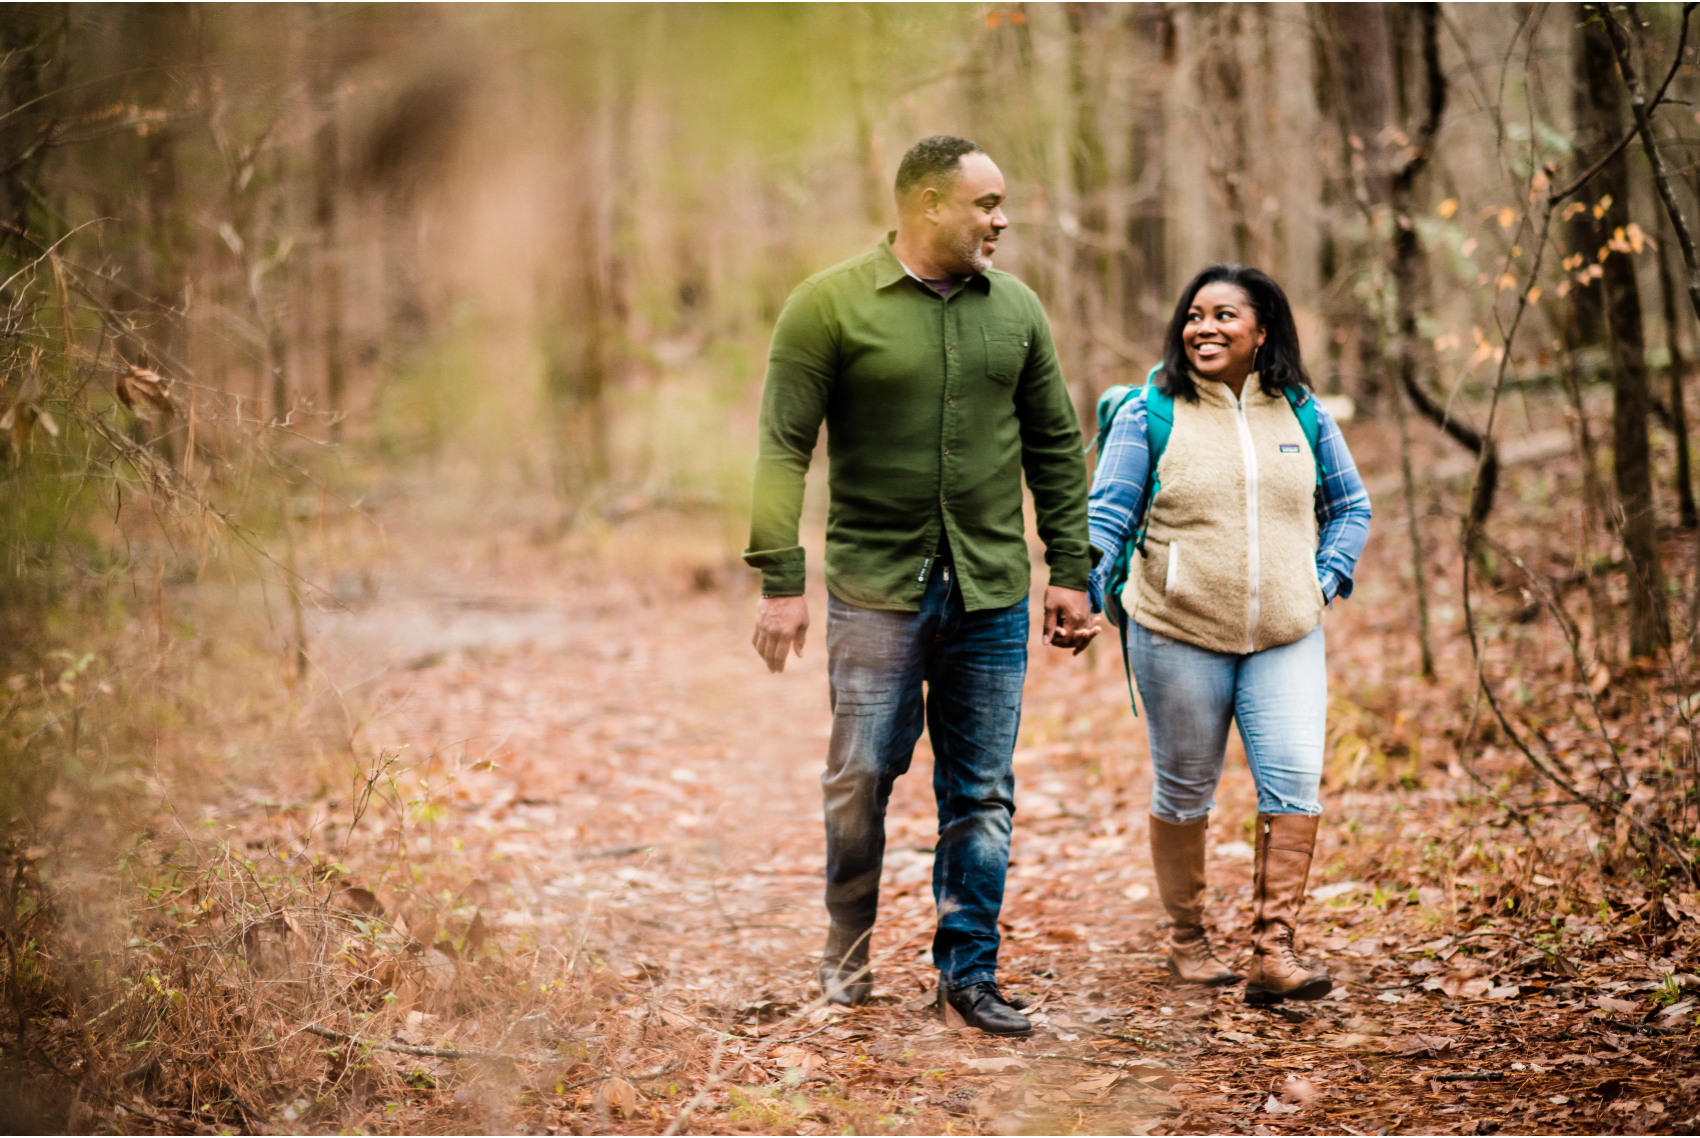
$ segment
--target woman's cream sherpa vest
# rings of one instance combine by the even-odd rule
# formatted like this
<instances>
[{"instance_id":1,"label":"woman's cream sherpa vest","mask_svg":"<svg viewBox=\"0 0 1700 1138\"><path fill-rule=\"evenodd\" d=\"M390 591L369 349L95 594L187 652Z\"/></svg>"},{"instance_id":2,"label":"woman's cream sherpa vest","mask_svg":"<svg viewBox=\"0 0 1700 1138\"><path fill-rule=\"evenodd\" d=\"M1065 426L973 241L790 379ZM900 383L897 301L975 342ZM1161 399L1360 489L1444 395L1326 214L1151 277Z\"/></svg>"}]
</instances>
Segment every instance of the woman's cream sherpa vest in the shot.
<instances>
[{"instance_id":1,"label":"woman's cream sherpa vest","mask_svg":"<svg viewBox=\"0 0 1700 1138\"><path fill-rule=\"evenodd\" d=\"M1220 382L1198 379L1199 402L1175 399L1173 430L1157 467L1160 489L1152 503L1144 560L1135 558L1133 619L1154 632L1215 651L1241 654L1294 642L1316 628L1324 602L1316 574L1315 462L1302 428L1285 396L1264 394L1255 373L1246 380L1240 401Z\"/></svg>"}]
</instances>

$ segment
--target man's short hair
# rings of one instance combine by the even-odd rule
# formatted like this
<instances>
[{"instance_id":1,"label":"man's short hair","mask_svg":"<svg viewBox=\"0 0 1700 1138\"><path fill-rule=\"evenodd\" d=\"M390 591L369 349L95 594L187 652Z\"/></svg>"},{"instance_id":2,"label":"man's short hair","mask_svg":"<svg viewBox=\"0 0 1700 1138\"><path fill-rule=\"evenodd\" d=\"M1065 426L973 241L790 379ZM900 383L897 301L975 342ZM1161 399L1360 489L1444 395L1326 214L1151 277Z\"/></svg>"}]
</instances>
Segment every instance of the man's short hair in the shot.
<instances>
[{"instance_id":1,"label":"man's short hair","mask_svg":"<svg viewBox=\"0 0 1700 1138\"><path fill-rule=\"evenodd\" d=\"M953 182L958 174L960 159L965 154L985 152L976 142L947 134L926 137L913 145L903 157L896 176L895 189L896 197L901 201L918 188L929 187L943 189Z\"/></svg>"}]
</instances>

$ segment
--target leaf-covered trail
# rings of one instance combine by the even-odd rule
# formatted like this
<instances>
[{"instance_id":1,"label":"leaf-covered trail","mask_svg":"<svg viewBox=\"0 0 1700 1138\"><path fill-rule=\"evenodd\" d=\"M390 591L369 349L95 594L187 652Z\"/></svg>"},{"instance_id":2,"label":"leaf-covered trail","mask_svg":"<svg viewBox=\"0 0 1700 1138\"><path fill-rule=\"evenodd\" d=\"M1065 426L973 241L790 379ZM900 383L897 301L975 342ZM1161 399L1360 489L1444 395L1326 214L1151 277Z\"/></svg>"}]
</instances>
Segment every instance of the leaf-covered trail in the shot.
<instances>
[{"instance_id":1,"label":"leaf-covered trail","mask_svg":"<svg viewBox=\"0 0 1700 1138\"><path fill-rule=\"evenodd\" d=\"M1160 936L1144 823L1149 769L1110 639L1080 661L1034 645L1026 696L1003 954L1005 987L1042 999L1038 1033L1013 1045L943 1024L932 1009L930 855L934 825L926 742L892 799L872 1006L846 1015L808 1009L824 924L818 778L828 731L821 596L805 658L769 677L747 644L751 599L705 571L533 563L537 554L509 551L436 578L387 588L382 603L321 619L322 656L378 713L360 735L426 775L435 806L407 837L410 856L451 862L466 882L455 902L483 914L492 944L541 942L593 978L605 1002L595 1022L562 1027L630 1074L685 1060L686 1074L614 1093L534 1087L499 1114L505 1125L552 1132L663 1128L701 1091L688 1129L726 1131L988 1131L1456 1133L1684 1129L1698 1111L1693 1048L1676 1026L1643 1026L1660 973L1695 971L1693 923L1655 951L1603 951L1609 930L1575 916L1539 945L1520 925L1463 924L1481 886L1415 854L1460 840L1457 779L1410 790L1331 770L1326 830L1301 947L1329 961L1339 984L1329 1000L1270 1012L1242 1007L1236 994L1170 987L1154 951ZM1211 838L1212 914L1231 959L1243 959L1249 914L1251 783L1237 755L1221 790ZM1329 619L1337 700L1392 668L1387 631L1345 605ZM453 1025L423 1023L414 1042L440 1042Z\"/></svg>"}]
</instances>

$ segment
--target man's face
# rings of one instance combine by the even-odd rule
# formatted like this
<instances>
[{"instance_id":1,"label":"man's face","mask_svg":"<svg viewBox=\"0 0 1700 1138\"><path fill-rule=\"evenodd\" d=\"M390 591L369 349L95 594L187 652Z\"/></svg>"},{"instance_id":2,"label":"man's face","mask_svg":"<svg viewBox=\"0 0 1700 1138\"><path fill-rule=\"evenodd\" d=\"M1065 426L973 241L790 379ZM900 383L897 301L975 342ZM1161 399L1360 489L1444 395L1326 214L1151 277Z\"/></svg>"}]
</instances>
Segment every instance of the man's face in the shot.
<instances>
[{"instance_id":1,"label":"man's face","mask_svg":"<svg viewBox=\"0 0 1700 1138\"><path fill-rule=\"evenodd\" d=\"M1005 193L1004 179L995 163L984 153L968 153L960 158L958 176L938 197L929 212L934 228L935 258L952 272L962 276L990 269L1000 234L1009 224L1001 208Z\"/></svg>"}]
</instances>

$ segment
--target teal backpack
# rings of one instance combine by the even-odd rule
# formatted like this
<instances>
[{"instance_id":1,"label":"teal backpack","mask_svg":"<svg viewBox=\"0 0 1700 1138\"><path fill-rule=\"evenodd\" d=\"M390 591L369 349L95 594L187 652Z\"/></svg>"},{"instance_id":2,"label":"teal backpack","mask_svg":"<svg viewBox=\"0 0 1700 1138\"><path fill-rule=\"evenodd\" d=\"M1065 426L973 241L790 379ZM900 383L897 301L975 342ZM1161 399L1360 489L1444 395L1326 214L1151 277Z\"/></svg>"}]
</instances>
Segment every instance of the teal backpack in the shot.
<instances>
[{"instance_id":1,"label":"teal backpack","mask_svg":"<svg viewBox=\"0 0 1700 1138\"><path fill-rule=\"evenodd\" d=\"M1145 541L1154 499L1162 487L1156 471L1174 426L1174 399L1152 382L1162 366L1152 367L1143 386L1117 385L1102 392L1097 403L1098 436L1086 448L1088 452L1106 437L1117 415L1132 402L1143 398L1146 408L1146 436L1149 458L1141 515L1130 540L1116 554L1105 583L1103 599L1104 609L1120 632L1124 667L1127 671L1130 701L1134 703L1131 670L1127 647L1129 617L1121 602L1121 594L1131 576L1131 556L1134 551L1145 557ZM1320 430L1317 401L1305 388L1291 386L1282 389L1303 431L1316 467L1316 484L1320 489L1322 478L1318 454Z\"/></svg>"}]
</instances>

